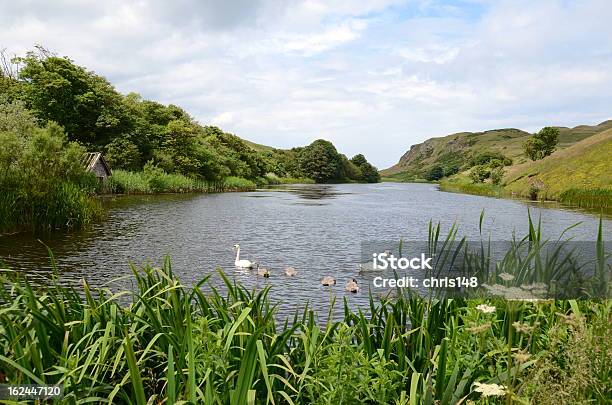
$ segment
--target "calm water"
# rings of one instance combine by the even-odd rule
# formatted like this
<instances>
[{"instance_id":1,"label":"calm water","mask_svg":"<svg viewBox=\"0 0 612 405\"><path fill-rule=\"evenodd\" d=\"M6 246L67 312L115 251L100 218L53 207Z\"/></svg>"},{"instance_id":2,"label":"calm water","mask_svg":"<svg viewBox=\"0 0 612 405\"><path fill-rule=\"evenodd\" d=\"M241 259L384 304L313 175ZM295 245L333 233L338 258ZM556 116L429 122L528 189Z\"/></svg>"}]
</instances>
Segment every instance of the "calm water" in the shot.
<instances>
[{"instance_id":1,"label":"calm water","mask_svg":"<svg viewBox=\"0 0 612 405\"><path fill-rule=\"evenodd\" d=\"M110 211L105 221L84 232L54 235L43 240L54 252L65 282L76 282L83 277L95 285L102 285L110 280L130 273L127 263L159 262L167 254L171 255L174 269L184 283L196 282L219 267L250 288L272 284L271 296L282 301L281 312L288 314L297 306L308 302L319 310L327 310L330 299L330 289L319 285L322 275L337 277L339 283L331 290L340 298L345 296L344 282L354 276L364 288L360 293L346 295L353 305L367 305L367 288L373 276L359 274L356 266L360 259L360 242L371 240L426 240L428 220L440 221L445 231L455 222L460 226L459 235L478 240L480 211L485 209L484 233L494 240L509 240L515 230L521 238L527 231L527 203L515 201L441 192L434 185L382 183L373 185L306 185L244 193L120 197L105 201ZM12 267L40 280L48 276L50 267L46 248L33 237L26 235L0 236L0 259ZM541 216L545 235L554 238L572 224L583 222L569 233L577 240L595 240L598 217L556 206L544 208L537 204L531 206L533 217ZM243 258L259 261L271 270L271 278L263 279L248 271L238 271L233 267L234 253L231 246L240 242ZM284 266L295 266L299 275L290 278L283 275ZM612 240L610 219L604 219L605 240Z\"/></svg>"}]
</instances>

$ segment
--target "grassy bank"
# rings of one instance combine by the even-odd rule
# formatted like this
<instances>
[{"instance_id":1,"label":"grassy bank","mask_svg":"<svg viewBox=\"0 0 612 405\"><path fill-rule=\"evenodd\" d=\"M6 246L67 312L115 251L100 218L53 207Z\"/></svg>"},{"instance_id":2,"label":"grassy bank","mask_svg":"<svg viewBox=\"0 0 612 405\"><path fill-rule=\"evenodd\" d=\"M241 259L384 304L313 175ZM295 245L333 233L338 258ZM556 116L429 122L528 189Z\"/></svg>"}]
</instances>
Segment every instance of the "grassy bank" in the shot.
<instances>
[{"instance_id":1,"label":"grassy bank","mask_svg":"<svg viewBox=\"0 0 612 405\"><path fill-rule=\"evenodd\" d=\"M102 217L102 209L98 202L91 198L88 194L72 183L63 182L54 185L43 196L29 193L22 193L14 191L7 191L0 193L0 232L17 232L25 229L36 232L53 231L51 230L78 228L88 225Z\"/></svg>"},{"instance_id":2,"label":"grassy bank","mask_svg":"<svg viewBox=\"0 0 612 405\"><path fill-rule=\"evenodd\" d=\"M458 177L444 180L439 183L440 190L470 194L494 197L498 197L507 196L502 187L486 183L472 183L466 178Z\"/></svg>"},{"instance_id":3,"label":"grassy bank","mask_svg":"<svg viewBox=\"0 0 612 405\"><path fill-rule=\"evenodd\" d=\"M586 208L612 208L612 188L602 189L586 189L572 188L561 193L558 198L560 202L570 205Z\"/></svg>"},{"instance_id":4,"label":"grassy bank","mask_svg":"<svg viewBox=\"0 0 612 405\"><path fill-rule=\"evenodd\" d=\"M277 176L272 173L268 173L264 178L267 185L293 184L315 184L315 181L312 179L304 177L281 177Z\"/></svg>"},{"instance_id":5,"label":"grassy bank","mask_svg":"<svg viewBox=\"0 0 612 405\"><path fill-rule=\"evenodd\" d=\"M107 193L126 194L184 193L195 192L220 192L243 191L252 191L259 187L270 185L289 184L314 184L313 179L305 178L279 177L271 174L251 180L233 176L229 176L220 181L210 182L198 180L178 174L169 174L162 171L149 171L133 172L121 170L115 170L112 176L108 178L102 191Z\"/></svg>"},{"instance_id":6,"label":"grassy bank","mask_svg":"<svg viewBox=\"0 0 612 405\"><path fill-rule=\"evenodd\" d=\"M611 301L542 300L530 301L491 299L423 299L398 289L396 299L370 297L370 306L366 312L352 311L345 304L343 319L337 321L305 309L288 322L279 322L267 288L253 293L222 276L228 292L206 294L200 288L208 279L204 278L193 287L182 286L167 259L162 268L132 268L137 290L128 292L92 291L86 282L80 290L58 286L56 280L39 291L9 271L0 280L0 372L10 384L60 384L64 389L64 403L176 403L239 404L272 403L316 404L453 404L469 400L484 404L539 403L603 403L609 398ZM540 231L531 225L530 244L540 240ZM121 297L131 296L130 306L120 303ZM439 235L439 228L431 227L430 234Z\"/></svg>"},{"instance_id":7,"label":"grassy bank","mask_svg":"<svg viewBox=\"0 0 612 405\"><path fill-rule=\"evenodd\" d=\"M236 191L250 191L256 189L256 184L249 180L237 177L228 177L221 181L215 182L208 182L194 179L178 174L170 174L159 171L153 172L133 172L120 170L116 170L111 177L108 178L103 191L118 194L145 194L168 193L211 192Z\"/></svg>"},{"instance_id":8,"label":"grassy bank","mask_svg":"<svg viewBox=\"0 0 612 405\"><path fill-rule=\"evenodd\" d=\"M471 183L468 178L454 177L439 182L440 190L445 191L493 197L500 197L509 198L516 197L528 199L545 200L550 200L557 201L570 206L591 209L597 209L601 208L606 209L612 208L612 188L603 189L599 188L587 189L571 188L556 195L541 193L536 189L532 191L528 189L521 192L516 192L508 188L488 183Z\"/></svg>"}]
</instances>

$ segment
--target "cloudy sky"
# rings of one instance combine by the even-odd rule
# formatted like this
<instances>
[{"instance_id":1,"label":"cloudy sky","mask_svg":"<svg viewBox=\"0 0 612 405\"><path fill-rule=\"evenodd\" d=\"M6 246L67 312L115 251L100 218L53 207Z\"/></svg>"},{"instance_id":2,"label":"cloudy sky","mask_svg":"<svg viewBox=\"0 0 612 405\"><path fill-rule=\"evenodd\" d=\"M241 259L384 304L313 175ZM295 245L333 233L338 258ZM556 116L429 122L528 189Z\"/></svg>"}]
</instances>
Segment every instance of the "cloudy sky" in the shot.
<instances>
[{"instance_id":1,"label":"cloudy sky","mask_svg":"<svg viewBox=\"0 0 612 405\"><path fill-rule=\"evenodd\" d=\"M559 1L525 1L329 0L295 1L269 0L33 1L0 0L0 47L19 54L39 43L62 56L66 56L108 78L122 92L139 92L143 97L184 107L202 124L213 124L250 140L278 147L304 145L318 138L330 139L348 157L361 151L381 169L392 165L410 145L432 137L465 130L473 131L513 126L532 131L549 124L569 126L597 123L612 117L612 4L609 0Z\"/></svg>"}]
</instances>

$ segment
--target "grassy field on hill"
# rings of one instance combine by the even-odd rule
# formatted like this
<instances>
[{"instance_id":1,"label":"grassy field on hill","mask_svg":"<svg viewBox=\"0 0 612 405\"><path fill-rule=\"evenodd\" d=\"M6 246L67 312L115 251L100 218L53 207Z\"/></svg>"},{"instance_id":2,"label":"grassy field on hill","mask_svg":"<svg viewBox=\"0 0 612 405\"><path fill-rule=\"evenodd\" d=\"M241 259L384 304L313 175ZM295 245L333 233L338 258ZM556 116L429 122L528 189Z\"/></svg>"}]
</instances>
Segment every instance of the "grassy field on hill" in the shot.
<instances>
[{"instance_id":1,"label":"grassy field on hill","mask_svg":"<svg viewBox=\"0 0 612 405\"><path fill-rule=\"evenodd\" d=\"M612 208L612 164L609 159L612 154L612 121L606 121L593 127L584 125L571 128L559 128L559 142L553 154L541 160L531 161L524 155L522 146L531 134L515 129L504 129L475 133L462 133L428 140L411 148L396 165L381 172L385 181L426 181L427 174L435 165L444 169L444 177L440 182L441 190L500 197L516 197L543 200L556 200L572 205L589 208ZM480 155L496 152L508 160L500 186L489 183L474 184L469 177L470 170Z\"/></svg>"},{"instance_id":2,"label":"grassy field on hill","mask_svg":"<svg viewBox=\"0 0 612 405\"><path fill-rule=\"evenodd\" d=\"M539 188L538 199L553 199L581 205L579 195L596 194L609 200L612 195L612 164L610 160L612 153L612 128L587 138L565 149L558 150L550 156L544 159L508 167L504 180L504 187L508 192L515 193L523 197L528 197L531 189L535 185Z\"/></svg>"}]
</instances>

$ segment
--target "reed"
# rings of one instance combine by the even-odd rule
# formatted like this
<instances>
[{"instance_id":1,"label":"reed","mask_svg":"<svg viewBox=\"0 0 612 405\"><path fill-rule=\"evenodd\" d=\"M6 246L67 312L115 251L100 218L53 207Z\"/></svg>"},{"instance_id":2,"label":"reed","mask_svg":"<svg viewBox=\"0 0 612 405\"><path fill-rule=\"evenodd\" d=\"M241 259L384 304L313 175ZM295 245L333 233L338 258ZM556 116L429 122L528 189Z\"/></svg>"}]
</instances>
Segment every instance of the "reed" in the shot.
<instances>
[{"instance_id":1,"label":"reed","mask_svg":"<svg viewBox=\"0 0 612 405\"><path fill-rule=\"evenodd\" d=\"M268 185L292 184L314 184L315 182L314 180L309 178L303 177L279 177L273 173L269 173L265 175L265 179Z\"/></svg>"},{"instance_id":2,"label":"reed","mask_svg":"<svg viewBox=\"0 0 612 405\"><path fill-rule=\"evenodd\" d=\"M612 208L612 189L599 188L591 189L586 189L572 188L560 194L559 201L569 205L585 208L602 208L607 209Z\"/></svg>"},{"instance_id":3,"label":"reed","mask_svg":"<svg viewBox=\"0 0 612 405\"><path fill-rule=\"evenodd\" d=\"M229 176L224 179L220 184L224 191L250 191L255 189L257 185L253 181L249 180L239 177Z\"/></svg>"},{"instance_id":4,"label":"reed","mask_svg":"<svg viewBox=\"0 0 612 405\"><path fill-rule=\"evenodd\" d=\"M178 174L170 174L159 171L151 172L132 172L120 170L115 170L112 175L107 179L102 191L117 194L149 194L166 193L213 192L236 191L250 191L256 188L255 183L249 180L237 177L228 177L221 181L213 182L209 182L192 178Z\"/></svg>"},{"instance_id":5,"label":"reed","mask_svg":"<svg viewBox=\"0 0 612 405\"><path fill-rule=\"evenodd\" d=\"M445 191L462 193L486 196L495 197L502 197L504 194L502 186L493 185L488 183L475 183L477 184L461 181L441 181L439 186L440 190Z\"/></svg>"},{"instance_id":6,"label":"reed","mask_svg":"<svg viewBox=\"0 0 612 405\"><path fill-rule=\"evenodd\" d=\"M50 186L47 193L40 195L13 190L0 193L0 232L20 231L25 229L35 232L41 232L62 229L79 228L88 225L102 216L102 210L99 204L77 185L67 182L60 182Z\"/></svg>"}]
</instances>

